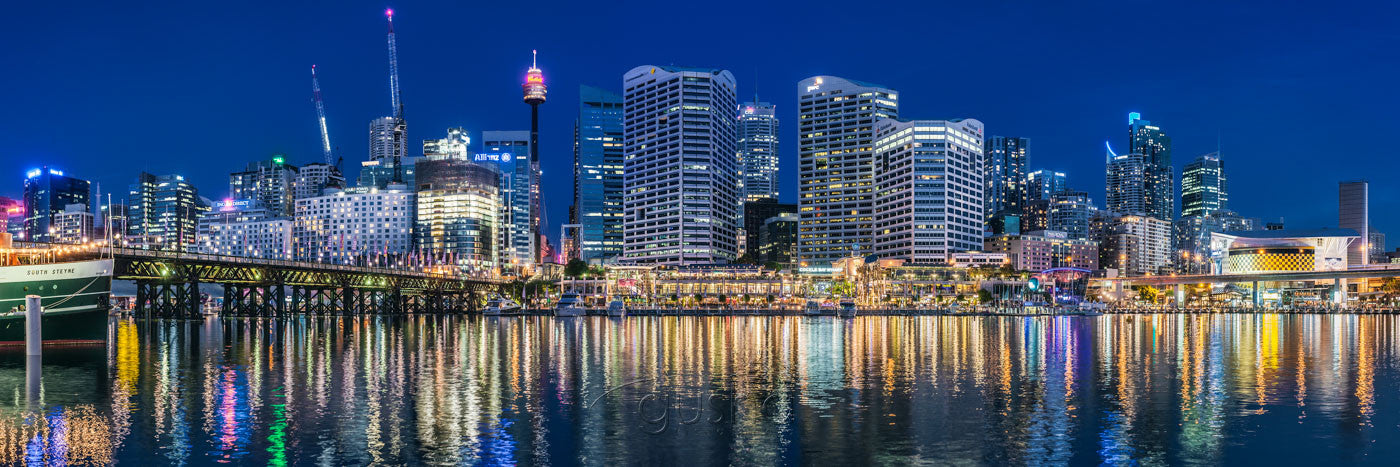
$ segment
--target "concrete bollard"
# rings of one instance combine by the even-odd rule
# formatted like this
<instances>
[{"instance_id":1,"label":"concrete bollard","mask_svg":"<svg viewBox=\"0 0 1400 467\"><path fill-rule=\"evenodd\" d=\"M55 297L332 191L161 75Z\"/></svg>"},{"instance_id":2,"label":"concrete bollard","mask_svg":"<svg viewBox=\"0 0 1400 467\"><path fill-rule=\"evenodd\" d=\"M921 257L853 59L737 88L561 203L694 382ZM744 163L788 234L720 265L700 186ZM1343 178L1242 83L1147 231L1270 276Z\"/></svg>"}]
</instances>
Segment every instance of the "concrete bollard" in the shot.
<instances>
[{"instance_id":1,"label":"concrete bollard","mask_svg":"<svg viewBox=\"0 0 1400 467\"><path fill-rule=\"evenodd\" d=\"M26 356L33 356L41 355L42 343L42 329L41 324L42 314L41 297L37 295L26 295L25 330Z\"/></svg>"}]
</instances>

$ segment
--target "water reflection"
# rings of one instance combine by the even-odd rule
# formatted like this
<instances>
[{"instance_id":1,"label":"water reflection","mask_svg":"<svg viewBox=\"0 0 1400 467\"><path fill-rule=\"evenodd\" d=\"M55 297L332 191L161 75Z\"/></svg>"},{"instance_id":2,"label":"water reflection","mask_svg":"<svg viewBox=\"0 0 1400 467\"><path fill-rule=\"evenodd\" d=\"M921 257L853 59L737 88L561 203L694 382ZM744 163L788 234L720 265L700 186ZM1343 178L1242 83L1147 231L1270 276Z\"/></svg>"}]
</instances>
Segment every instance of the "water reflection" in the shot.
<instances>
[{"instance_id":1,"label":"water reflection","mask_svg":"<svg viewBox=\"0 0 1400 467\"><path fill-rule=\"evenodd\" d=\"M0 463L103 463L126 459L164 464L249 463L399 464L550 463L774 463L971 462L996 463L1386 462L1400 444L1393 407L1397 405L1397 316L1122 315L1091 318L931 317L864 317L854 320L796 317L641 317L625 318L471 317L235 319L196 321L114 321L107 349L47 349L38 394L26 394L23 352L0 353Z\"/></svg>"}]
</instances>

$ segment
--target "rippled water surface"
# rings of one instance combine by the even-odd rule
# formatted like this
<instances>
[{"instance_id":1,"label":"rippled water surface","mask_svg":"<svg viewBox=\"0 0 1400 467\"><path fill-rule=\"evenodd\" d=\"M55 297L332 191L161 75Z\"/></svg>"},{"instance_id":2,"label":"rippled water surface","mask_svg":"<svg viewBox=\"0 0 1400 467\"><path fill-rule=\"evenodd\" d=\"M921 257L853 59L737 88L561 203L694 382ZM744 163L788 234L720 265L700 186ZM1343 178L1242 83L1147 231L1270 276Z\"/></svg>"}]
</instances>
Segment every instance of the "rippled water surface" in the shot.
<instances>
[{"instance_id":1,"label":"rippled water surface","mask_svg":"<svg viewBox=\"0 0 1400 467\"><path fill-rule=\"evenodd\" d=\"M1382 316L1122 315L1095 317L860 317L635 317L623 318L475 317L220 319L201 321L114 320L106 349L47 349L39 382L28 386L23 354L0 353L0 463L259 464L572 464L962 463L1012 464L1391 463L1400 455L1399 318Z\"/></svg>"}]
</instances>

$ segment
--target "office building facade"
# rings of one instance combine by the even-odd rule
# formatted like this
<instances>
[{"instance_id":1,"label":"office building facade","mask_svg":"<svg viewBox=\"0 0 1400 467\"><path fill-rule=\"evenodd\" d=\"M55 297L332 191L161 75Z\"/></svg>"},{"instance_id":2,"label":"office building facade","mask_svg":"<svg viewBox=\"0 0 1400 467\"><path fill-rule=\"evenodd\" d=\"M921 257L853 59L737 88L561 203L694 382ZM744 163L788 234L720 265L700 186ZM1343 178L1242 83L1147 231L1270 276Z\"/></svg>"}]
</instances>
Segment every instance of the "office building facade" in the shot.
<instances>
[{"instance_id":1,"label":"office building facade","mask_svg":"<svg viewBox=\"0 0 1400 467\"><path fill-rule=\"evenodd\" d=\"M1048 229L1065 233L1067 237L1071 239L1086 240L1090 238L1092 220L1098 210L1087 192L1066 190L1053 194L1048 204Z\"/></svg>"},{"instance_id":2,"label":"office building facade","mask_svg":"<svg viewBox=\"0 0 1400 467\"><path fill-rule=\"evenodd\" d=\"M739 108L737 145L742 174L741 179L743 186L742 200L751 201L767 198L777 198L779 194L779 122L775 112L775 106L767 102L760 102L755 97L755 101L742 104Z\"/></svg>"},{"instance_id":3,"label":"office building facade","mask_svg":"<svg viewBox=\"0 0 1400 467\"><path fill-rule=\"evenodd\" d=\"M500 172L490 166L456 158L423 159L418 165L421 171L416 199L416 218L414 226L415 246L419 253L435 258L446 258L438 261L463 273L477 275L491 275L500 271L502 251L498 245L501 226Z\"/></svg>"},{"instance_id":4,"label":"office building facade","mask_svg":"<svg viewBox=\"0 0 1400 467\"><path fill-rule=\"evenodd\" d=\"M799 116L798 124L799 186L799 261L813 268L826 268L839 259L853 255L868 254L873 251L875 198L874 161L875 124L877 120L898 118L898 92L883 86L831 76L815 76L798 82Z\"/></svg>"},{"instance_id":5,"label":"office building facade","mask_svg":"<svg viewBox=\"0 0 1400 467\"><path fill-rule=\"evenodd\" d=\"M1182 217L1205 215L1218 211L1228 209L1228 187L1224 163L1219 156L1219 152L1201 155L1185 167L1181 179L1181 193Z\"/></svg>"},{"instance_id":6,"label":"office building facade","mask_svg":"<svg viewBox=\"0 0 1400 467\"><path fill-rule=\"evenodd\" d=\"M27 172L24 184L24 234L19 240L42 242L49 242L54 240L57 227L54 222L54 218L65 211L68 205L75 204L89 205L91 196L91 185L89 181L67 176L62 171L44 167Z\"/></svg>"},{"instance_id":7,"label":"office building facade","mask_svg":"<svg viewBox=\"0 0 1400 467\"><path fill-rule=\"evenodd\" d=\"M743 253L751 258L757 259L763 256L761 249L763 243L760 237L762 229L766 221L770 218L787 214L796 214L798 208L796 204L780 203L774 198L763 198L756 200L746 201L743 205L743 226L745 241L745 245Z\"/></svg>"},{"instance_id":8,"label":"office building facade","mask_svg":"<svg viewBox=\"0 0 1400 467\"><path fill-rule=\"evenodd\" d=\"M1370 231L1369 226L1369 183L1364 180L1339 182L1339 203L1338 210L1339 216L1338 227L1342 229L1352 229L1358 233L1360 240L1352 243L1347 249L1347 265L1364 265L1369 264L1369 250L1368 243Z\"/></svg>"},{"instance_id":9,"label":"office building facade","mask_svg":"<svg viewBox=\"0 0 1400 467\"><path fill-rule=\"evenodd\" d=\"M1043 169L1027 173L1025 181L1025 203L1041 200L1050 200L1054 194L1068 189L1066 173Z\"/></svg>"},{"instance_id":10,"label":"office building facade","mask_svg":"<svg viewBox=\"0 0 1400 467\"><path fill-rule=\"evenodd\" d=\"M874 149L875 197L874 225L875 233L874 253L882 258L904 259L909 264L944 264L950 253L981 249L983 245L984 185L982 166L984 145L982 123L973 119L900 121L885 118L876 124L877 136Z\"/></svg>"},{"instance_id":11,"label":"office building facade","mask_svg":"<svg viewBox=\"0 0 1400 467\"><path fill-rule=\"evenodd\" d=\"M298 179L298 170L296 166L287 164L283 155L275 155L268 159L257 161L248 164L244 171L231 173L229 181L229 192L232 199L252 200L258 206L265 208L272 217L290 217L293 213L293 201L296 195L296 183Z\"/></svg>"},{"instance_id":12,"label":"office building facade","mask_svg":"<svg viewBox=\"0 0 1400 467\"><path fill-rule=\"evenodd\" d=\"M64 210L53 217L53 233L50 242L66 244L81 244L95 239L93 230L94 222L94 216L85 204L68 204Z\"/></svg>"},{"instance_id":13,"label":"office building facade","mask_svg":"<svg viewBox=\"0 0 1400 467\"><path fill-rule=\"evenodd\" d=\"M1117 215L1113 213L1101 212L1093 221L1091 238L1099 244L1099 263L1101 267L1115 269L1118 275L1127 276L1136 276L1166 273L1170 268L1172 259L1171 240L1172 230L1171 223L1154 217L1143 215Z\"/></svg>"},{"instance_id":14,"label":"office building facade","mask_svg":"<svg viewBox=\"0 0 1400 467\"><path fill-rule=\"evenodd\" d=\"M539 216L534 210L538 205L538 194L537 179L529 161L530 151L530 131L483 131L482 136L482 150L473 157L477 163L491 165L500 173L499 187L501 212L498 217L500 223L497 244L500 248L500 260L505 268L518 272L532 271L536 263L537 242L539 237L535 220Z\"/></svg>"},{"instance_id":15,"label":"office building facade","mask_svg":"<svg viewBox=\"0 0 1400 467\"><path fill-rule=\"evenodd\" d=\"M143 172L138 175L138 182L129 186L127 202L128 219L126 245L138 248L189 251L197 244L198 217L211 208L200 197L196 188L179 175L174 174L158 176Z\"/></svg>"},{"instance_id":16,"label":"office building facade","mask_svg":"<svg viewBox=\"0 0 1400 467\"><path fill-rule=\"evenodd\" d=\"M735 82L733 75L726 70L654 66L639 66L624 74L624 261L641 264L685 265L730 262L738 257L739 170L736 157Z\"/></svg>"},{"instance_id":17,"label":"office building facade","mask_svg":"<svg viewBox=\"0 0 1400 467\"><path fill-rule=\"evenodd\" d=\"M624 137L623 114L624 101L621 95L599 88L585 85L580 87L580 105L578 118L575 123L574 166L574 190L570 221L579 225L579 258L588 262L600 262L621 256L623 243L624 195Z\"/></svg>"}]
</instances>

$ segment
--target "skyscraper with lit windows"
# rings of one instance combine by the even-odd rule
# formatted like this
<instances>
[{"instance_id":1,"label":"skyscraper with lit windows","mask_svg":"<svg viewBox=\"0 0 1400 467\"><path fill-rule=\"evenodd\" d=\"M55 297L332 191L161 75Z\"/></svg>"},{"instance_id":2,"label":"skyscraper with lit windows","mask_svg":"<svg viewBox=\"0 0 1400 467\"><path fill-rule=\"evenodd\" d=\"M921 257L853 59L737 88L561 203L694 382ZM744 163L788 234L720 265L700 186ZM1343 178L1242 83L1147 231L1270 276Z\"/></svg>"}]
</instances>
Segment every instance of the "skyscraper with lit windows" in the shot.
<instances>
[{"instance_id":1,"label":"skyscraper with lit windows","mask_svg":"<svg viewBox=\"0 0 1400 467\"><path fill-rule=\"evenodd\" d=\"M46 167L42 167L28 171L24 181L24 236L21 240L40 242L51 242L57 233L56 217L66 211L68 205L75 204L89 205L91 196L91 185L89 181L65 175L63 171Z\"/></svg>"},{"instance_id":2,"label":"skyscraper with lit windows","mask_svg":"<svg viewBox=\"0 0 1400 467\"><path fill-rule=\"evenodd\" d=\"M1201 155L1183 169L1182 182L1182 217L1204 215L1221 210L1228 209L1227 179L1224 170L1224 163L1217 152Z\"/></svg>"},{"instance_id":3,"label":"skyscraper with lit windows","mask_svg":"<svg viewBox=\"0 0 1400 467\"><path fill-rule=\"evenodd\" d=\"M983 249L984 224L982 154L984 147L982 123L973 119L900 121L885 118L876 123L877 138L874 147L875 198L873 251L882 258L903 259L912 264L945 264L950 253Z\"/></svg>"},{"instance_id":4,"label":"skyscraper with lit windows","mask_svg":"<svg viewBox=\"0 0 1400 467\"><path fill-rule=\"evenodd\" d=\"M623 243L624 190L623 97L617 94L597 87L582 85L580 89L580 107L574 130L574 190L570 222L578 225L576 232L578 237L575 247L583 261L600 261L621 256Z\"/></svg>"},{"instance_id":5,"label":"skyscraper with lit windows","mask_svg":"<svg viewBox=\"0 0 1400 467\"><path fill-rule=\"evenodd\" d=\"M761 102L756 99L752 102L745 103L739 107L738 123L738 156L742 165L743 201L754 201L766 198L779 198L778 167L778 140L779 121L775 114L775 106L766 102Z\"/></svg>"},{"instance_id":6,"label":"skyscraper with lit windows","mask_svg":"<svg viewBox=\"0 0 1400 467\"><path fill-rule=\"evenodd\" d=\"M624 114L624 261L631 263L681 265L727 262L738 258L739 167L736 155L735 79L728 70L666 66L638 66L623 76Z\"/></svg>"},{"instance_id":7,"label":"skyscraper with lit windows","mask_svg":"<svg viewBox=\"0 0 1400 467\"><path fill-rule=\"evenodd\" d=\"M1140 113L1132 112L1129 116L1129 153L1143 155L1143 197L1145 213L1150 216L1170 222L1175 218L1175 194L1174 172L1171 155L1171 140L1160 128L1141 118Z\"/></svg>"},{"instance_id":8,"label":"skyscraper with lit windows","mask_svg":"<svg viewBox=\"0 0 1400 467\"><path fill-rule=\"evenodd\" d=\"M814 76L798 82L799 228L798 262L800 267L823 268L844 257L873 251L875 196L873 161L876 120L898 118L898 92L883 86L831 76Z\"/></svg>"}]
</instances>

